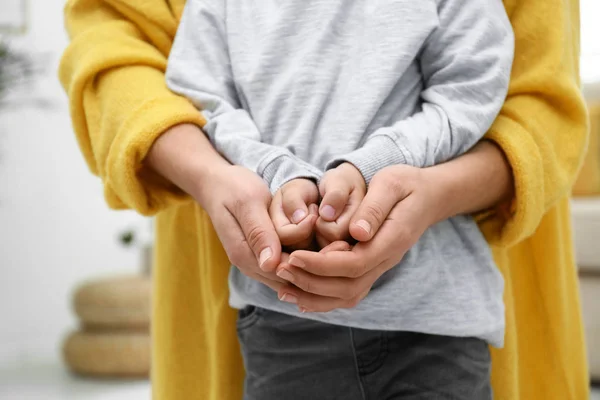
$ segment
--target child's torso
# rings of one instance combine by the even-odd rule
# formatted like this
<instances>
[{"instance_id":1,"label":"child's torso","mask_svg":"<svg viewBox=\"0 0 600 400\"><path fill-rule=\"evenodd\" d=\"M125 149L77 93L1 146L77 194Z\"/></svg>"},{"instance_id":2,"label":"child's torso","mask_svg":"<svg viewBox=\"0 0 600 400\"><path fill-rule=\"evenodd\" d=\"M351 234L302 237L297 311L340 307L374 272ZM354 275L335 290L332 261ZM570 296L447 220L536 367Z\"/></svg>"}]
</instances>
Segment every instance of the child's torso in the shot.
<instances>
[{"instance_id":1,"label":"child's torso","mask_svg":"<svg viewBox=\"0 0 600 400\"><path fill-rule=\"evenodd\" d=\"M429 34L437 25L437 12L434 0L359 0L337 1L326 0L284 1L267 0L263 1L229 1L225 9L226 31L233 76L241 106L250 113L260 132L262 141L287 148L301 158L320 168L333 156L349 152L361 146L365 138L376 129L407 117L419 109L421 92L423 85L418 63L418 55Z\"/></svg>"},{"instance_id":2,"label":"child's torso","mask_svg":"<svg viewBox=\"0 0 600 400\"><path fill-rule=\"evenodd\" d=\"M419 54L431 32L438 26L436 0L332 0L276 1L229 0L225 9L226 37L234 81L241 106L248 111L260 131L261 141L283 147L320 169L332 158L359 148L373 131L408 117L421 109L420 95L424 85L419 64ZM413 330L438 334L480 337L496 345L502 343L504 322L502 300L503 280L494 265L488 245L471 217L459 216L440 223L426 231L419 242L405 255L401 263L386 273L376 284L368 296L354 309L307 315L300 314L296 307L280 301L272 290L244 275L236 268L232 269L230 280L231 303L235 308L251 304L269 309L335 324L383 330Z\"/></svg>"}]
</instances>

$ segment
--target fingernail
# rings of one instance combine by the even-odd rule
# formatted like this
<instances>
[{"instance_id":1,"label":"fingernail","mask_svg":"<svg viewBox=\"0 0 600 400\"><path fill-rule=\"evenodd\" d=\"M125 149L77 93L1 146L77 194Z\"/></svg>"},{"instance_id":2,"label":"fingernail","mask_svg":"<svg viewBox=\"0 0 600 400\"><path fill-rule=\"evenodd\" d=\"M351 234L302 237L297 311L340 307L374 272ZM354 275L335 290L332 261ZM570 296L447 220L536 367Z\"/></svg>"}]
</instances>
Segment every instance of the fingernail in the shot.
<instances>
[{"instance_id":1,"label":"fingernail","mask_svg":"<svg viewBox=\"0 0 600 400\"><path fill-rule=\"evenodd\" d=\"M371 233L371 225L365 220L360 220L355 223L355 224L364 230L369 234Z\"/></svg>"},{"instance_id":2,"label":"fingernail","mask_svg":"<svg viewBox=\"0 0 600 400\"><path fill-rule=\"evenodd\" d=\"M297 304L297 300L298 301L296 297L290 294L287 294L287 293L283 295L280 300L286 302L294 304Z\"/></svg>"},{"instance_id":3,"label":"fingernail","mask_svg":"<svg viewBox=\"0 0 600 400\"><path fill-rule=\"evenodd\" d=\"M321 216L328 219L333 219L335 215L335 210L332 206L328 205L325 205L325 206L321 208L320 213Z\"/></svg>"},{"instance_id":4,"label":"fingernail","mask_svg":"<svg viewBox=\"0 0 600 400\"><path fill-rule=\"evenodd\" d=\"M272 250L268 247L264 249L263 249L260 254L259 257L259 264L261 268L262 269L265 262L267 262L272 256Z\"/></svg>"},{"instance_id":5,"label":"fingernail","mask_svg":"<svg viewBox=\"0 0 600 400\"><path fill-rule=\"evenodd\" d=\"M304 268L305 267L305 263L301 260L295 257L291 257L288 261L289 264L296 267L300 268Z\"/></svg>"},{"instance_id":6,"label":"fingernail","mask_svg":"<svg viewBox=\"0 0 600 400\"><path fill-rule=\"evenodd\" d=\"M293 274L291 274L288 270L284 269L280 269L280 270L276 272L277 276L287 281L292 282L293 282L294 278Z\"/></svg>"},{"instance_id":7,"label":"fingernail","mask_svg":"<svg viewBox=\"0 0 600 400\"><path fill-rule=\"evenodd\" d=\"M292 221L295 225L296 224L302 221L306 216L306 212L302 209L299 209L295 211L292 216Z\"/></svg>"}]
</instances>

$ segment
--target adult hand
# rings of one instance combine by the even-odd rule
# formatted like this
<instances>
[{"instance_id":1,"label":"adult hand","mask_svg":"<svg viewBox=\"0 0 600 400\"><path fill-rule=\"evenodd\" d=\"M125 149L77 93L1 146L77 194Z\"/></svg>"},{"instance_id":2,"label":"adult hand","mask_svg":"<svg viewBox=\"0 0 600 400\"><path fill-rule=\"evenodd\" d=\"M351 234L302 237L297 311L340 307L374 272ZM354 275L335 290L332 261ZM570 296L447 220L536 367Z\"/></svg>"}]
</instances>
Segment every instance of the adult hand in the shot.
<instances>
[{"instance_id":1,"label":"adult hand","mask_svg":"<svg viewBox=\"0 0 600 400\"><path fill-rule=\"evenodd\" d=\"M437 185L429 180L427 170L403 165L396 165L382 170L372 179L367 194L350 223L350 232L354 238L361 241L349 251L328 251L319 253L301 250L293 252L288 260L278 267L278 276L285 278L294 285L280 287L278 295L280 299L297 304L302 311L324 312L339 308L353 308L365 297L376 280L385 272L397 264L428 227L440 219L438 202L443 198L437 193ZM338 246L337 241L331 246Z\"/></svg>"},{"instance_id":2,"label":"adult hand","mask_svg":"<svg viewBox=\"0 0 600 400\"><path fill-rule=\"evenodd\" d=\"M275 275L274 270L279 265L281 258L281 244L268 211L272 196L266 184L258 175L243 167L227 165L214 171L210 178L203 180L202 189L196 197L198 201L209 215L216 232L231 262L244 274L264 283L277 290L280 286L281 279Z\"/></svg>"},{"instance_id":3,"label":"adult hand","mask_svg":"<svg viewBox=\"0 0 600 400\"><path fill-rule=\"evenodd\" d=\"M146 159L147 165L191 195L203 208L208 214L223 246L231 262L245 274L277 290L282 287L282 280L275 275L274 270L279 265L281 256L281 244L269 215L268 210L272 197L266 184L258 175L242 167L230 165L216 152L201 130L194 125L182 124L170 128L155 142Z\"/></svg>"}]
</instances>

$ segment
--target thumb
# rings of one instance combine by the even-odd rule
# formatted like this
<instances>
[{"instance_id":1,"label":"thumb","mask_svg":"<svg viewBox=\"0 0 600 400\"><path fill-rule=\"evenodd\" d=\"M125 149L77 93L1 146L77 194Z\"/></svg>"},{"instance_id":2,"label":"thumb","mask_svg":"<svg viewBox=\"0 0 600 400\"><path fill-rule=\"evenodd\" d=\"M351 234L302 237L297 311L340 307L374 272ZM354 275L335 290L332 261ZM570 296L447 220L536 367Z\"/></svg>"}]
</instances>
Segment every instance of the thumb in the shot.
<instances>
[{"instance_id":1,"label":"thumb","mask_svg":"<svg viewBox=\"0 0 600 400\"><path fill-rule=\"evenodd\" d=\"M282 189L282 206L284 213L288 220L294 224L298 224L306 218L309 214L307 203L303 197L301 193L293 189L286 190Z\"/></svg>"},{"instance_id":2,"label":"thumb","mask_svg":"<svg viewBox=\"0 0 600 400\"><path fill-rule=\"evenodd\" d=\"M365 196L354 215L351 219L349 229L350 234L355 240L362 241L370 241L387 218L393 207L403 198L398 198L395 191L390 191L389 186L385 184L385 180L379 180L373 179Z\"/></svg>"},{"instance_id":3,"label":"thumb","mask_svg":"<svg viewBox=\"0 0 600 400\"><path fill-rule=\"evenodd\" d=\"M236 218L248 244L258 261L260 268L264 271L274 271L280 262L281 252L281 244L268 212L266 204L259 202L247 203Z\"/></svg>"},{"instance_id":4,"label":"thumb","mask_svg":"<svg viewBox=\"0 0 600 400\"><path fill-rule=\"evenodd\" d=\"M336 175L332 170L322 181L320 187L320 193L322 197L319 213L320 217L325 221L330 222L335 221L342 213L347 205L352 187L345 179L335 179Z\"/></svg>"}]
</instances>

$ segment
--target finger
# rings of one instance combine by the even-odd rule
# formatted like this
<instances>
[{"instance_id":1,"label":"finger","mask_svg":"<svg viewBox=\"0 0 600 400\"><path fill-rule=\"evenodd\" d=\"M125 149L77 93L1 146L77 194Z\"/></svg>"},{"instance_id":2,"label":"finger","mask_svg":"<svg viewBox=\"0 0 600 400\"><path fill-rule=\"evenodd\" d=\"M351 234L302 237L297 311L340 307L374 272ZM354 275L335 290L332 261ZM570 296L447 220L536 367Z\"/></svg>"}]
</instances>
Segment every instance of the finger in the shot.
<instances>
[{"instance_id":1,"label":"finger","mask_svg":"<svg viewBox=\"0 0 600 400\"><path fill-rule=\"evenodd\" d=\"M317 217L309 214L308 217L303 220L298 224L288 224L277 228L276 230L279 237L280 241L283 246L293 246L295 245L299 247L304 243L309 243L312 239L315 224Z\"/></svg>"},{"instance_id":2,"label":"finger","mask_svg":"<svg viewBox=\"0 0 600 400\"><path fill-rule=\"evenodd\" d=\"M345 208L349 198L352 187L345 179L335 179L336 174L331 172L330 172L322 182L319 188L322 199L319 211L320 217L329 222L335 221L341 214Z\"/></svg>"},{"instance_id":3,"label":"finger","mask_svg":"<svg viewBox=\"0 0 600 400\"><path fill-rule=\"evenodd\" d=\"M319 253L302 250L295 251L290 255L289 264L302 269L314 275L333 277L344 277L357 278L363 275L380 263L375 261L372 252L360 251L351 250L353 251L332 251L325 253Z\"/></svg>"},{"instance_id":4,"label":"finger","mask_svg":"<svg viewBox=\"0 0 600 400\"><path fill-rule=\"evenodd\" d=\"M349 216L346 220L346 223L344 227L343 220L341 223L339 219L343 217L343 213L338 220L331 222L326 221L322 218L317 219L315 226L315 230L322 246L325 246L332 242L346 240L351 238L348 230Z\"/></svg>"},{"instance_id":5,"label":"finger","mask_svg":"<svg viewBox=\"0 0 600 400\"><path fill-rule=\"evenodd\" d=\"M364 197L364 192L357 189L352 189L343 210L335 221L328 221L323 218L318 218L315 229L318 235L317 241L323 246L331 242L350 239L351 237L349 229L351 219L359 207L361 202Z\"/></svg>"},{"instance_id":6,"label":"finger","mask_svg":"<svg viewBox=\"0 0 600 400\"><path fill-rule=\"evenodd\" d=\"M264 284L273 290L277 292L282 291L288 286L290 286L288 282L277 277L278 276L273 275L274 278L268 277L264 275L256 273L245 274L243 271L244 275L245 275L255 280Z\"/></svg>"},{"instance_id":7,"label":"finger","mask_svg":"<svg viewBox=\"0 0 600 400\"><path fill-rule=\"evenodd\" d=\"M334 297L321 296L305 292L293 286L288 286L279 290L278 295L281 301L284 301L297 304L301 312L328 312L336 309L353 308L366 296L367 292L349 300L346 300Z\"/></svg>"},{"instance_id":8,"label":"finger","mask_svg":"<svg viewBox=\"0 0 600 400\"><path fill-rule=\"evenodd\" d=\"M282 195L282 206L285 214L292 223L297 224L309 215L309 205L316 203L318 199L318 190L313 182L305 179L299 179L290 182L288 185L284 185L280 191Z\"/></svg>"},{"instance_id":9,"label":"finger","mask_svg":"<svg viewBox=\"0 0 600 400\"><path fill-rule=\"evenodd\" d=\"M289 188L291 189L281 190L282 196L282 208L285 215L292 223L297 224L304 220L309 214L307 205L300 193L299 193L293 188Z\"/></svg>"},{"instance_id":10,"label":"finger","mask_svg":"<svg viewBox=\"0 0 600 400\"><path fill-rule=\"evenodd\" d=\"M298 288L305 292L323 296L340 298L345 300L349 300L365 290L369 278L369 274L357 279L333 277L326 277L313 275L299 268L296 268L290 265L282 264L277 271L277 276L291 283Z\"/></svg>"},{"instance_id":11,"label":"finger","mask_svg":"<svg viewBox=\"0 0 600 400\"><path fill-rule=\"evenodd\" d=\"M389 186L389 179L377 178L377 174L372 180L366 195L350 220L349 231L352 237L359 241L366 241L371 240L383 223L394 206L403 199L397 196L394 191L390 191Z\"/></svg>"},{"instance_id":12,"label":"finger","mask_svg":"<svg viewBox=\"0 0 600 400\"><path fill-rule=\"evenodd\" d=\"M345 241L335 241L321 248L320 253L326 253L332 251L349 251L351 248L350 244ZM289 260L289 256L288 254L286 260Z\"/></svg>"},{"instance_id":13,"label":"finger","mask_svg":"<svg viewBox=\"0 0 600 400\"><path fill-rule=\"evenodd\" d=\"M269 207L269 214L275 228L276 228L290 224L291 222L284 213L282 201L282 196L281 191L278 191L273 197Z\"/></svg>"},{"instance_id":14,"label":"finger","mask_svg":"<svg viewBox=\"0 0 600 400\"><path fill-rule=\"evenodd\" d=\"M281 243L269 214L267 205L259 201L246 202L242 207L239 208L238 215L233 214L244 234L245 239L258 261L259 267L264 271L274 271L280 261L281 249Z\"/></svg>"},{"instance_id":15,"label":"finger","mask_svg":"<svg viewBox=\"0 0 600 400\"><path fill-rule=\"evenodd\" d=\"M318 205L314 203L313 203L309 205L309 213L317 217L319 216L319 212Z\"/></svg>"},{"instance_id":16,"label":"finger","mask_svg":"<svg viewBox=\"0 0 600 400\"><path fill-rule=\"evenodd\" d=\"M376 235L372 240L364 242L359 242L354 248L356 252L361 254L382 255L380 262L386 262L395 265L400 262L405 254L418 240L427 227L423 220L423 215L429 211L424 209L420 200L410 195L393 207L388 217L381 226Z\"/></svg>"},{"instance_id":17,"label":"finger","mask_svg":"<svg viewBox=\"0 0 600 400\"><path fill-rule=\"evenodd\" d=\"M246 241L245 237L239 225L233 215L224 207L216 217L211 219L212 223L222 245L226 252L230 262L234 265L241 269L252 269L258 267L257 259Z\"/></svg>"},{"instance_id":18,"label":"finger","mask_svg":"<svg viewBox=\"0 0 600 400\"><path fill-rule=\"evenodd\" d=\"M319 222L320 218L319 217L315 226L316 233L315 235L315 239L319 248L322 249L328 247L332 242L333 241L329 240L323 236L320 232L319 227Z\"/></svg>"}]
</instances>

